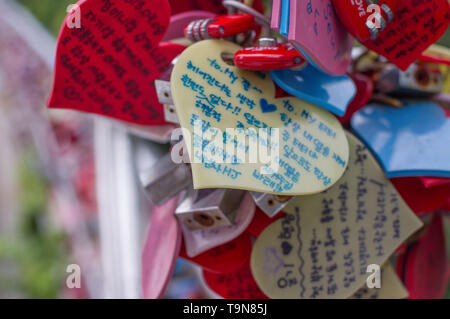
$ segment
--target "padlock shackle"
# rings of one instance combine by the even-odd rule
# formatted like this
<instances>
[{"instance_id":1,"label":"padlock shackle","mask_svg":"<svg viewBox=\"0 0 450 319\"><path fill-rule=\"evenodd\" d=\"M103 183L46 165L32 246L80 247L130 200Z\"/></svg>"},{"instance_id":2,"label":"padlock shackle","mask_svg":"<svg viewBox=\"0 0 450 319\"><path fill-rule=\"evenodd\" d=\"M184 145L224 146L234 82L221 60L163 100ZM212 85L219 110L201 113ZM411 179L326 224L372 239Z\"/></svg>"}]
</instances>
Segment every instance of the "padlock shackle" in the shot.
<instances>
[{"instance_id":1,"label":"padlock shackle","mask_svg":"<svg viewBox=\"0 0 450 319\"><path fill-rule=\"evenodd\" d=\"M271 24L269 19L259 12L243 3L233 0L224 0L223 5L228 8L229 7L236 9L239 11L249 14L253 16L254 16L256 23L262 26L270 29Z\"/></svg>"}]
</instances>

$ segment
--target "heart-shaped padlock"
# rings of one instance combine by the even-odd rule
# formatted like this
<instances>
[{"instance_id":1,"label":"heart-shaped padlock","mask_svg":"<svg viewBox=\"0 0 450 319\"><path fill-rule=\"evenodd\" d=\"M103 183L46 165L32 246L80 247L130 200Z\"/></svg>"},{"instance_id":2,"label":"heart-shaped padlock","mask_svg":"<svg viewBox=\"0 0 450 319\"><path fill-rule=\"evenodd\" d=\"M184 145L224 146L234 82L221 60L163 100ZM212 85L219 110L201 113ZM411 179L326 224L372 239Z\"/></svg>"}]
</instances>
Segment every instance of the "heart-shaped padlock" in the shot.
<instances>
[{"instance_id":1,"label":"heart-shaped padlock","mask_svg":"<svg viewBox=\"0 0 450 319\"><path fill-rule=\"evenodd\" d=\"M370 39L362 43L367 48L383 56L404 71L414 62L415 62L428 47L436 42L447 30L450 20L450 5L448 0L418 1L404 0L397 0L397 5L394 14L394 20L386 26L383 32L374 40Z\"/></svg>"},{"instance_id":2,"label":"heart-shaped padlock","mask_svg":"<svg viewBox=\"0 0 450 319\"><path fill-rule=\"evenodd\" d=\"M143 297L147 299L158 299L163 297L175 269L176 262L180 252L182 241L182 234L180 226L174 214L178 201L178 197L175 197L160 207L154 207L148 229L142 254L142 281Z\"/></svg>"},{"instance_id":3,"label":"heart-shaped padlock","mask_svg":"<svg viewBox=\"0 0 450 319\"><path fill-rule=\"evenodd\" d=\"M252 275L249 264L249 259L247 258L244 265L237 271L225 274L219 274L211 272L207 270L203 270L203 277L208 287L218 295L226 299L267 299L267 296L261 291Z\"/></svg>"},{"instance_id":4,"label":"heart-shaped padlock","mask_svg":"<svg viewBox=\"0 0 450 319\"><path fill-rule=\"evenodd\" d=\"M126 1L119 2L107 1L84 0L77 2L82 13L81 28L70 28L68 22L70 14L66 19L59 36L53 89L48 104L49 108L63 108L98 114L140 125L157 125L166 124L163 113L163 105L159 102L153 82L171 67L172 60L184 50L184 46L171 43L160 43L168 26L170 17L170 8L168 0Z\"/></svg>"},{"instance_id":5,"label":"heart-shaped padlock","mask_svg":"<svg viewBox=\"0 0 450 319\"><path fill-rule=\"evenodd\" d=\"M445 111L440 106L432 102L418 100L412 102L400 109L391 107L381 104L370 104L355 114L352 119L351 124L354 130L373 152L380 162L388 178L419 176L450 177L450 163L448 159L450 152L448 146L450 142L450 119L446 118Z\"/></svg>"},{"instance_id":6,"label":"heart-shaped padlock","mask_svg":"<svg viewBox=\"0 0 450 319\"><path fill-rule=\"evenodd\" d=\"M314 195L296 197L284 210L287 215L269 225L258 237L253 247L251 259L251 268L255 279L261 289L270 298L348 298L366 283L367 266L372 264L383 265L399 245L423 225L409 208L385 176L375 159L361 142L348 132L350 147L349 166L344 175L335 185L325 192Z\"/></svg>"},{"instance_id":7,"label":"heart-shaped padlock","mask_svg":"<svg viewBox=\"0 0 450 319\"><path fill-rule=\"evenodd\" d=\"M351 50L353 46L354 40L339 20L333 8L331 0L311 1L281 0L281 6L279 1L274 2L273 10L274 19L272 19L272 25L278 21L280 22L280 26L275 28L285 37L294 44L306 59L315 67L331 75L342 75L346 73L351 61Z\"/></svg>"},{"instance_id":8,"label":"heart-shaped padlock","mask_svg":"<svg viewBox=\"0 0 450 319\"><path fill-rule=\"evenodd\" d=\"M397 272L402 278L410 294L409 299L439 299L444 297L448 282L448 259L446 255L446 242L443 222L443 218L440 214L435 214L426 234L415 243L409 246L403 254L399 258L397 262Z\"/></svg>"},{"instance_id":9,"label":"heart-shaped padlock","mask_svg":"<svg viewBox=\"0 0 450 319\"><path fill-rule=\"evenodd\" d=\"M347 29L353 36L361 41L364 41L370 39L374 40L394 18L394 11L397 4L397 0L384 0L380 1L370 0L333 0L334 7L341 21Z\"/></svg>"},{"instance_id":10,"label":"heart-shaped padlock","mask_svg":"<svg viewBox=\"0 0 450 319\"><path fill-rule=\"evenodd\" d=\"M246 71L227 64L222 57L223 53L233 54L242 48L230 42L217 40L205 40L190 46L180 57L172 73L171 82L173 99L183 132L192 166L194 187L198 189L205 188L234 188L281 195L296 195L316 193L325 190L334 184L343 175L348 159L348 142L339 121L328 112L311 104L296 98L275 99L275 87L268 73ZM271 155L273 160L263 154Z\"/></svg>"}]
</instances>

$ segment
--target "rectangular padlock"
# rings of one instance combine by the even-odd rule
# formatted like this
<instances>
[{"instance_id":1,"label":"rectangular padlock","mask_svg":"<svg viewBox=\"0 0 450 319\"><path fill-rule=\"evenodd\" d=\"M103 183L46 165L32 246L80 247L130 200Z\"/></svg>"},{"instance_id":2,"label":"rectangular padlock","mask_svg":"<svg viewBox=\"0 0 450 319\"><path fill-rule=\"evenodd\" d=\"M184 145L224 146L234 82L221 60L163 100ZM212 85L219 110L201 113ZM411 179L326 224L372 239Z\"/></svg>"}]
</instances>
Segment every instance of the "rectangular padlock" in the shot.
<instances>
[{"instance_id":1,"label":"rectangular padlock","mask_svg":"<svg viewBox=\"0 0 450 319\"><path fill-rule=\"evenodd\" d=\"M226 226L229 226L233 224L239 207L245 194L246 191L230 189L204 189L200 190L195 190L185 198L177 209L176 214L181 223L183 223L189 230L209 229Z\"/></svg>"},{"instance_id":2,"label":"rectangular padlock","mask_svg":"<svg viewBox=\"0 0 450 319\"><path fill-rule=\"evenodd\" d=\"M163 204L173 197L192 186L192 175L190 166L184 163L178 164L173 161L171 157L171 153L169 153L163 157L154 165L147 169L140 172L140 179L148 195L154 204L159 205Z\"/></svg>"},{"instance_id":3,"label":"rectangular padlock","mask_svg":"<svg viewBox=\"0 0 450 319\"><path fill-rule=\"evenodd\" d=\"M426 67L419 64L413 64L404 72L392 64L388 64L384 69L380 71L378 78L376 82L376 87L379 92L386 93L392 95L402 95L414 97L426 96L441 93L443 89L443 75L439 70Z\"/></svg>"},{"instance_id":4,"label":"rectangular padlock","mask_svg":"<svg viewBox=\"0 0 450 319\"><path fill-rule=\"evenodd\" d=\"M292 196L284 196L280 195L268 194L256 192L250 192L253 199L258 207L271 218L284 209L294 197Z\"/></svg>"},{"instance_id":5,"label":"rectangular padlock","mask_svg":"<svg viewBox=\"0 0 450 319\"><path fill-rule=\"evenodd\" d=\"M173 101L171 92L171 88L170 81L155 80L155 86L159 102L164 105L164 116L166 121L170 123L179 124L179 121Z\"/></svg>"}]
</instances>

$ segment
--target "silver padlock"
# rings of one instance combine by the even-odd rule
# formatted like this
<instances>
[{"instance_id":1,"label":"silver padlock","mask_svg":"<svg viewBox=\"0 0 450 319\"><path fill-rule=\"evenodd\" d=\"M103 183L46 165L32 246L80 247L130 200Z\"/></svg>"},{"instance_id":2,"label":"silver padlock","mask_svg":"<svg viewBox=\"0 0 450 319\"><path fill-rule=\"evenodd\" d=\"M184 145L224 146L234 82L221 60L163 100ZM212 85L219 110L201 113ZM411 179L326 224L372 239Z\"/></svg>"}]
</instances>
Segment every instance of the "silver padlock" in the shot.
<instances>
[{"instance_id":1,"label":"silver padlock","mask_svg":"<svg viewBox=\"0 0 450 319\"><path fill-rule=\"evenodd\" d=\"M173 101L171 91L171 86L169 81L159 80L155 80L155 86L159 102L164 105L164 116L166 121L175 124L179 124L179 121Z\"/></svg>"},{"instance_id":2,"label":"silver padlock","mask_svg":"<svg viewBox=\"0 0 450 319\"><path fill-rule=\"evenodd\" d=\"M191 230L208 229L232 225L236 216L239 207L245 194L246 191L230 189L204 189L200 190L195 190L184 199L176 211L176 215L181 223Z\"/></svg>"},{"instance_id":3,"label":"silver padlock","mask_svg":"<svg viewBox=\"0 0 450 319\"><path fill-rule=\"evenodd\" d=\"M251 195L257 206L267 215L271 218L284 209L294 197L292 196L288 196L269 194L262 193L256 192L250 192Z\"/></svg>"},{"instance_id":4,"label":"silver padlock","mask_svg":"<svg viewBox=\"0 0 450 319\"><path fill-rule=\"evenodd\" d=\"M441 93L443 89L443 75L439 70L431 69L418 64L411 65L407 70L403 72L394 65L388 64L384 70L380 71L378 80L376 82L376 87L379 92L386 93L392 95L402 95L414 97L426 96Z\"/></svg>"},{"instance_id":5,"label":"silver padlock","mask_svg":"<svg viewBox=\"0 0 450 319\"><path fill-rule=\"evenodd\" d=\"M190 165L183 163L177 164L172 160L171 153L164 156L154 165L140 172L140 179L148 195L154 204L159 205L163 204L178 194L192 186L192 175Z\"/></svg>"}]
</instances>

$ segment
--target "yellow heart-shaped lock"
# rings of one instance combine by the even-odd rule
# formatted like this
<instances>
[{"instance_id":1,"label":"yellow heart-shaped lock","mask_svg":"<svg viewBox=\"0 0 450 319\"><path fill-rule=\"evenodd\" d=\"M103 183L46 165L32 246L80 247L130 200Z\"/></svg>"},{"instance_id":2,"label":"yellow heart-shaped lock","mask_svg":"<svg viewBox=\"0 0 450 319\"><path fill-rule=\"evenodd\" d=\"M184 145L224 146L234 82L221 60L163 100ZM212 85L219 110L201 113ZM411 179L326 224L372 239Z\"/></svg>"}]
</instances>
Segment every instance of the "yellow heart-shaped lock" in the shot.
<instances>
[{"instance_id":1,"label":"yellow heart-shaped lock","mask_svg":"<svg viewBox=\"0 0 450 319\"><path fill-rule=\"evenodd\" d=\"M222 54L233 54L241 48L233 43L221 40L205 40L192 45L181 54L174 68L171 78L171 91L192 165L194 188L232 188L284 195L301 195L318 193L332 186L344 173L348 159L348 143L343 128L334 116L327 111L297 98L275 98L275 86L268 73L246 71L226 63Z\"/></svg>"},{"instance_id":2,"label":"yellow heart-shaped lock","mask_svg":"<svg viewBox=\"0 0 450 319\"><path fill-rule=\"evenodd\" d=\"M408 292L400 279L397 275L391 263L388 261L381 270L379 279L380 279L380 288L369 288L366 284L350 297L350 299L404 299L408 297Z\"/></svg>"},{"instance_id":3,"label":"yellow heart-shaped lock","mask_svg":"<svg viewBox=\"0 0 450 319\"><path fill-rule=\"evenodd\" d=\"M350 149L349 166L343 177L330 189L320 194L296 197L285 209L287 215L269 226L257 239L254 245L251 257L251 269L256 281L263 292L271 298L347 298L351 296L367 282L372 272L370 265L382 266L401 243L422 226L421 222L410 209L387 178L372 155L360 141L352 135L348 134Z\"/></svg>"}]
</instances>

